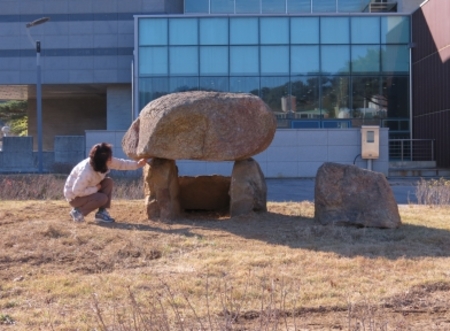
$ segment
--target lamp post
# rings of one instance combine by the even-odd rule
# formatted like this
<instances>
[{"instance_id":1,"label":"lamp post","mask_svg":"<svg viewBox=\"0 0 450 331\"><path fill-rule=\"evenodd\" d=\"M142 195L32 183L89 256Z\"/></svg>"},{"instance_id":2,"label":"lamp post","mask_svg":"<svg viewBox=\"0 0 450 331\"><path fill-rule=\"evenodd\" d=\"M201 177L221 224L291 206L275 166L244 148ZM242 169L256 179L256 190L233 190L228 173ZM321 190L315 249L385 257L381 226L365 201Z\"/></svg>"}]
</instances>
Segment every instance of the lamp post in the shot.
<instances>
[{"instance_id":1,"label":"lamp post","mask_svg":"<svg viewBox=\"0 0 450 331\"><path fill-rule=\"evenodd\" d=\"M36 83L36 92L37 114L37 122L38 144L38 172L41 173L43 172L43 166L42 127L42 102L41 79L41 70L40 59L41 45L40 41L34 41L30 34L29 28L42 24L49 21L50 17L43 17L26 24L27 32L29 38L33 46L35 45L36 49L37 80Z\"/></svg>"}]
</instances>

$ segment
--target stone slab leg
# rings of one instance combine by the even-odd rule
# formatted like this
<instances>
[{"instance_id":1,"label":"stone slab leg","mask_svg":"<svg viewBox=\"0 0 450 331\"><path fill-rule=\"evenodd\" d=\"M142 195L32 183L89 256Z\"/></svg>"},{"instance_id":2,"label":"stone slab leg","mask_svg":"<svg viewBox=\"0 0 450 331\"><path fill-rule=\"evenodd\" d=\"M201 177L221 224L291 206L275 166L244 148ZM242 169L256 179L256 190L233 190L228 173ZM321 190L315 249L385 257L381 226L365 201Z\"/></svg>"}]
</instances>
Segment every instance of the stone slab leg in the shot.
<instances>
[{"instance_id":1,"label":"stone slab leg","mask_svg":"<svg viewBox=\"0 0 450 331\"><path fill-rule=\"evenodd\" d=\"M267 188L264 176L258 163L254 159L250 158L245 160L236 161L233 167L231 178L230 193L230 216L232 217L248 213L253 211L260 212L267 212Z\"/></svg>"},{"instance_id":2,"label":"stone slab leg","mask_svg":"<svg viewBox=\"0 0 450 331\"><path fill-rule=\"evenodd\" d=\"M144 186L145 200L148 219L160 218L162 220L170 220L178 218L181 214L179 195L178 170L175 161L165 159L153 158L144 169Z\"/></svg>"}]
</instances>

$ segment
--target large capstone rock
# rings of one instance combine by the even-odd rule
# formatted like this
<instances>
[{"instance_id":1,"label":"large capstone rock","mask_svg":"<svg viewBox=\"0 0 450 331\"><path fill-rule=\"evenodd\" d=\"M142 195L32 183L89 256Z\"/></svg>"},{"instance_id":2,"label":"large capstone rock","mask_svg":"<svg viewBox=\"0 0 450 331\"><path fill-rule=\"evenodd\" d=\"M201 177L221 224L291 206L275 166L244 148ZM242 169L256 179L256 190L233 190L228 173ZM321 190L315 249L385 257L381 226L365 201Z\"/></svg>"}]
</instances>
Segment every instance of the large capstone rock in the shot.
<instances>
[{"instance_id":1,"label":"large capstone rock","mask_svg":"<svg viewBox=\"0 0 450 331\"><path fill-rule=\"evenodd\" d=\"M148 158L158 158L175 160L184 159L218 161L242 160L261 152L269 146L274 136L276 129L276 119L270 108L258 97L251 94L195 91L169 94L156 99L143 108L138 118L134 121L122 140L122 147L127 156L133 159Z\"/></svg>"},{"instance_id":2,"label":"large capstone rock","mask_svg":"<svg viewBox=\"0 0 450 331\"><path fill-rule=\"evenodd\" d=\"M401 225L401 221L396 200L387 180L382 173L362 169L356 166L326 162L318 170L316 177L315 188L315 220L324 225L332 224L382 228L396 228Z\"/></svg>"}]
</instances>

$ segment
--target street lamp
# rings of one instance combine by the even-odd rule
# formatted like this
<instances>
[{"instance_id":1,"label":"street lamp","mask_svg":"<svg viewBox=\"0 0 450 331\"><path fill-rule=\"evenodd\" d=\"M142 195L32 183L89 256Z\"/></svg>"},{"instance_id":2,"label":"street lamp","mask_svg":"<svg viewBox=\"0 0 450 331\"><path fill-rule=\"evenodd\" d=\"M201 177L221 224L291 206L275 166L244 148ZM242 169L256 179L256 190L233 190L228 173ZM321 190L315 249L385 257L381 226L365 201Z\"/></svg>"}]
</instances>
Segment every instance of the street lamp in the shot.
<instances>
[{"instance_id":1,"label":"street lamp","mask_svg":"<svg viewBox=\"0 0 450 331\"><path fill-rule=\"evenodd\" d=\"M36 92L37 114L37 122L38 144L38 172L41 173L43 172L42 133L42 102L41 79L41 72L40 57L41 45L40 41L34 41L31 36L29 28L42 24L50 20L50 17L43 17L26 24L27 32L29 38L33 46L36 45L36 57L37 71Z\"/></svg>"}]
</instances>

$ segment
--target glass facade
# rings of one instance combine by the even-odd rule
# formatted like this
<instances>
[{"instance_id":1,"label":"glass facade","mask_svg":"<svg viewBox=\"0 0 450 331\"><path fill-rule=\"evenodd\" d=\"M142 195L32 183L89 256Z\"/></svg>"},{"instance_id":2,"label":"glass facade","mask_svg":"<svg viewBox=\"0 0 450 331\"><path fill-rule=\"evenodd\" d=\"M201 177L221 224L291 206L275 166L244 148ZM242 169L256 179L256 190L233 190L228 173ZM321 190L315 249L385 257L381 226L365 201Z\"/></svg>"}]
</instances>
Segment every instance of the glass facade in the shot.
<instances>
[{"instance_id":1,"label":"glass facade","mask_svg":"<svg viewBox=\"0 0 450 331\"><path fill-rule=\"evenodd\" d=\"M277 14L322 13L333 13L340 12L344 13L359 12L364 12L368 10L368 5L372 0L184 0L184 12L187 14Z\"/></svg>"},{"instance_id":2,"label":"glass facade","mask_svg":"<svg viewBox=\"0 0 450 331\"><path fill-rule=\"evenodd\" d=\"M288 128L317 127L357 127L361 125L374 125L389 126L392 137L402 137L409 133L404 123L409 121L409 48L410 36L408 15L364 15L302 16L274 16L138 17L138 74L139 108L162 95L179 91L199 90L252 93L261 97L272 109L276 115L279 127ZM196 1L196 8L214 6L223 10L233 6L244 12L261 3L276 12L281 8L278 1L226 1ZM298 10L312 4L307 1L287 1L286 5L294 4ZM332 6L333 1L321 1L322 7ZM338 2L351 8L352 0Z\"/></svg>"}]
</instances>

